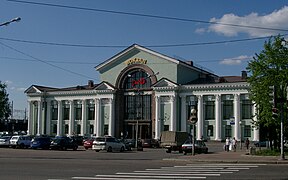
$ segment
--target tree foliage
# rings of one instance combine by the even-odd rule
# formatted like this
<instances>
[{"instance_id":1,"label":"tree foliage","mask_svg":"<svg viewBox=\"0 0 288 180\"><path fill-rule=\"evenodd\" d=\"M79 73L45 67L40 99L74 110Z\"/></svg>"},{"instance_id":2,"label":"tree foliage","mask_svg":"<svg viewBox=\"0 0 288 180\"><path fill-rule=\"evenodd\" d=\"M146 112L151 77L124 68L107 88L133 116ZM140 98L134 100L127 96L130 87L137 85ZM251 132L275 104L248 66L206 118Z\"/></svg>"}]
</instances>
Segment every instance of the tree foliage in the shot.
<instances>
[{"instance_id":1,"label":"tree foliage","mask_svg":"<svg viewBox=\"0 0 288 180\"><path fill-rule=\"evenodd\" d=\"M7 119L11 114L11 110L9 101L8 94L6 90L6 84L2 84L0 80L0 119Z\"/></svg>"},{"instance_id":2,"label":"tree foliage","mask_svg":"<svg viewBox=\"0 0 288 180\"><path fill-rule=\"evenodd\" d=\"M254 56L252 61L249 62L247 69L250 76L247 79L250 84L251 88L251 98L257 105L257 114L256 112L257 120L257 124L266 127L270 131L276 131L274 132L266 132L272 134L277 133L277 130L279 130L280 116L277 118L272 118L272 109L273 105L271 101L273 97L271 96L272 92L271 86L276 88L276 94L277 98L284 97L286 98L287 92L286 88L288 81L288 53L287 42L282 36L277 36L269 39L269 41L266 41L264 45L264 49L258 54ZM277 108L281 108L279 104L277 104Z\"/></svg>"}]
</instances>

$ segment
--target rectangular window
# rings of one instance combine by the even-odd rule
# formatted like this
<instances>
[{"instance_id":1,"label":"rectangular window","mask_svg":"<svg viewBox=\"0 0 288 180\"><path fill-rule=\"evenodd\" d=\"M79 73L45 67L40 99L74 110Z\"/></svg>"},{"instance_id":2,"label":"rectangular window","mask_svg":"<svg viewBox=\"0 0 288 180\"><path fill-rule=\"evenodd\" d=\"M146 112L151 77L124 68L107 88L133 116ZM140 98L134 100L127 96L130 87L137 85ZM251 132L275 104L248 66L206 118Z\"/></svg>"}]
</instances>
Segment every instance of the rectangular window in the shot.
<instances>
[{"instance_id":1,"label":"rectangular window","mask_svg":"<svg viewBox=\"0 0 288 180\"><path fill-rule=\"evenodd\" d=\"M57 120L58 118L58 107L56 106L51 106L51 117L52 115L51 119L53 120Z\"/></svg>"},{"instance_id":2,"label":"rectangular window","mask_svg":"<svg viewBox=\"0 0 288 180\"><path fill-rule=\"evenodd\" d=\"M130 120L134 120L138 119L143 120L151 120L151 95L137 95L135 96L125 96L125 119Z\"/></svg>"},{"instance_id":3,"label":"rectangular window","mask_svg":"<svg viewBox=\"0 0 288 180\"><path fill-rule=\"evenodd\" d=\"M252 107L253 105L251 100L244 100L240 101L242 102L242 109L241 111L242 119L251 119L252 117Z\"/></svg>"},{"instance_id":4,"label":"rectangular window","mask_svg":"<svg viewBox=\"0 0 288 180\"><path fill-rule=\"evenodd\" d=\"M169 131L169 125L164 125L164 131Z\"/></svg>"},{"instance_id":5,"label":"rectangular window","mask_svg":"<svg viewBox=\"0 0 288 180\"><path fill-rule=\"evenodd\" d=\"M208 137L213 136L214 136L213 127L213 125L208 125L207 131L207 135Z\"/></svg>"},{"instance_id":6,"label":"rectangular window","mask_svg":"<svg viewBox=\"0 0 288 180\"><path fill-rule=\"evenodd\" d=\"M53 124L52 129L52 133L55 134L57 133L57 124Z\"/></svg>"},{"instance_id":7,"label":"rectangular window","mask_svg":"<svg viewBox=\"0 0 288 180\"><path fill-rule=\"evenodd\" d=\"M64 129L64 133L67 134L69 133L69 125L67 124L65 124Z\"/></svg>"},{"instance_id":8,"label":"rectangular window","mask_svg":"<svg viewBox=\"0 0 288 180\"><path fill-rule=\"evenodd\" d=\"M245 125L244 128L244 137L251 137L251 125Z\"/></svg>"},{"instance_id":9,"label":"rectangular window","mask_svg":"<svg viewBox=\"0 0 288 180\"><path fill-rule=\"evenodd\" d=\"M89 130L90 128L90 134L94 134L94 125L90 125Z\"/></svg>"},{"instance_id":10,"label":"rectangular window","mask_svg":"<svg viewBox=\"0 0 288 180\"><path fill-rule=\"evenodd\" d=\"M76 133L79 134L81 134L81 125L79 124L77 124L77 129Z\"/></svg>"},{"instance_id":11,"label":"rectangular window","mask_svg":"<svg viewBox=\"0 0 288 180\"><path fill-rule=\"evenodd\" d=\"M94 120L95 118L95 109L94 104L92 107L92 105L88 107L88 120Z\"/></svg>"},{"instance_id":12,"label":"rectangular window","mask_svg":"<svg viewBox=\"0 0 288 180\"><path fill-rule=\"evenodd\" d=\"M105 124L104 127L104 135L108 135L108 128L109 126Z\"/></svg>"},{"instance_id":13,"label":"rectangular window","mask_svg":"<svg viewBox=\"0 0 288 180\"><path fill-rule=\"evenodd\" d=\"M223 119L227 119L225 120L229 119L234 116L233 113L234 115L233 104L233 100L223 100Z\"/></svg>"},{"instance_id":14,"label":"rectangular window","mask_svg":"<svg viewBox=\"0 0 288 180\"><path fill-rule=\"evenodd\" d=\"M77 104L75 108L75 119L77 120L81 120L82 118L82 108L80 103L79 105Z\"/></svg>"},{"instance_id":15,"label":"rectangular window","mask_svg":"<svg viewBox=\"0 0 288 180\"><path fill-rule=\"evenodd\" d=\"M69 120L70 108L70 107L66 105L65 107L64 105L63 112L63 119L65 120Z\"/></svg>"},{"instance_id":16,"label":"rectangular window","mask_svg":"<svg viewBox=\"0 0 288 180\"><path fill-rule=\"evenodd\" d=\"M226 125L225 128L225 137L231 137L232 135L232 130L231 125Z\"/></svg>"},{"instance_id":17,"label":"rectangular window","mask_svg":"<svg viewBox=\"0 0 288 180\"><path fill-rule=\"evenodd\" d=\"M205 120L215 120L215 102L213 101L206 101L205 104Z\"/></svg>"}]
</instances>

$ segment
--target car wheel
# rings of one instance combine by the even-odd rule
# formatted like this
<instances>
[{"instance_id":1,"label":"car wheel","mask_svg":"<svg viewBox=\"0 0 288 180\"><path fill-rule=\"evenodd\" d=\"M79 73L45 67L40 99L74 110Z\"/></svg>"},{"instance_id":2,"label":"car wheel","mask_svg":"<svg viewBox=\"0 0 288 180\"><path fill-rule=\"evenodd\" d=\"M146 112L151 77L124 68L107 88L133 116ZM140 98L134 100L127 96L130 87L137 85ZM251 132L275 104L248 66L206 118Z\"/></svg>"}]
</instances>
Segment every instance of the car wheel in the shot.
<instances>
[{"instance_id":1,"label":"car wheel","mask_svg":"<svg viewBox=\"0 0 288 180\"><path fill-rule=\"evenodd\" d=\"M184 151L184 155L187 155L187 153L188 152Z\"/></svg>"},{"instance_id":2,"label":"car wheel","mask_svg":"<svg viewBox=\"0 0 288 180\"><path fill-rule=\"evenodd\" d=\"M108 147L107 152L112 152L112 147L110 147L112 146Z\"/></svg>"},{"instance_id":3,"label":"car wheel","mask_svg":"<svg viewBox=\"0 0 288 180\"><path fill-rule=\"evenodd\" d=\"M24 144L20 144L19 147L19 148L23 149L25 147Z\"/></svg>"},{"instance_id":4,"label":"car wheel","mask_svg":"<svg viewBox=\"0 0 288 180\"><path fill-rule=\"evenodd\" d=\"M76 151L77 149L77 147L73 147L73 150Z\"/></svg>"},{"instance_id":5,"label":"car wheel","mask_svg":"<svg viewBox=\"0 0 288 180\"><path fill-rule=\"evenodd\" d=\"M94 151L99 152L99 150L96 150Z\"/></svg>"},{"instance_id":6,"label":"car wheel","mask_svg":"<svg viewBox=\"0 0 288 180\"><path fill-rule=\"evenodd\" d=\"M124 151L124 147L123 146L120 148L120 152L123 152Z\"/></svg>"}]
</instances>

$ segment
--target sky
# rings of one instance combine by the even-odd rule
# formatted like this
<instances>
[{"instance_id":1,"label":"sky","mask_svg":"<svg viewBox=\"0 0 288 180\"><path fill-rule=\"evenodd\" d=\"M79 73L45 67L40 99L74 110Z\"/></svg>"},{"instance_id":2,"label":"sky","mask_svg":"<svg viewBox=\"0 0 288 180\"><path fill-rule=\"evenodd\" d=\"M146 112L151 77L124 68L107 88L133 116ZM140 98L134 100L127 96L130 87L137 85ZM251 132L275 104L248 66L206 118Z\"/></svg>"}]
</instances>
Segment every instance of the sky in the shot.
<instances>
[{"instance_id":1,"label":"sky","mask_svg":"<svg viewBox=\"0 0 288 180\"><path fill-rule=\"evenodd\" d=\"M94 67L135 43L165 55L185 61L192 61L199 67L204 68L219 76L240 76L242 71L246 69L248 63L255 55L263 50L264 42L268 40L270 36L288 33L288 5L287 0L240 0L162 0L147 0L143 1L127 0L60 0L0 0L0 24L20 16L21 21L11 23L7 26L0 26L0 82L6 84L10 101L14 103L12 108L22 110L28 107L27 98L24 91L32 85L37 85L61 88L87 84L88 80L92 80L96 83L100 83L99 74Z\"/></svg>"}]
</instances>

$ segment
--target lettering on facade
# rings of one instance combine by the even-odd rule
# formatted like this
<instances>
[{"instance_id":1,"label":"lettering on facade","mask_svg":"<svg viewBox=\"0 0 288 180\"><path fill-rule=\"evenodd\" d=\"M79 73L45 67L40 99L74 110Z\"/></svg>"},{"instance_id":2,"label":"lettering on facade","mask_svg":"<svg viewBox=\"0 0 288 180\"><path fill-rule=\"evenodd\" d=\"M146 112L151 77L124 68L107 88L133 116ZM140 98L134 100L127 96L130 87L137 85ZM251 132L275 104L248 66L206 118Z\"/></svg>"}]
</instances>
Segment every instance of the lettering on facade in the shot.
<instances>
[{"instance_id":1,"label":"lettering on facade","mask_svg":"<svg viewBox=\"0 0 288 180\"><path fill-rule=\"evenodd\" d=\"M133 64L138 64L136 63L141 64L147 64L147 60L140 58L133 58L128 60L127 60L124 62L127 66Z\"/></svg>"}]
</instances>

